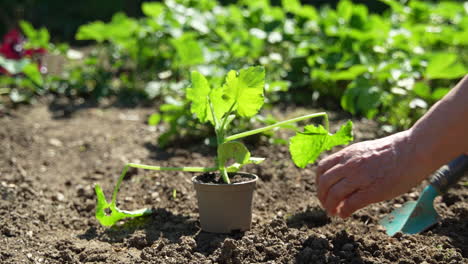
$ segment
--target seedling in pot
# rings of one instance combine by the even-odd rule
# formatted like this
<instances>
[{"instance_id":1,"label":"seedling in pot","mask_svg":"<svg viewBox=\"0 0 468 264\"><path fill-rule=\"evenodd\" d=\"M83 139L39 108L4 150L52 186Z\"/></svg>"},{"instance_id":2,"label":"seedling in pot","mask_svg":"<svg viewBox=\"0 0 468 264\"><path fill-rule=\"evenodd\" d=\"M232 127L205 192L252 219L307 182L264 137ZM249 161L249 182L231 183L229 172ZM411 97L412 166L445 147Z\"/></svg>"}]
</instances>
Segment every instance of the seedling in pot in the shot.
<instances>
[{"instance_id":1,"label":"seedling in pot","mask_svg":"<svg viewBox=\"0 0 468 264\"><path fill-rule=\"evenodd\" d=\"M130 163L125 166L114 188L111 202L108 203L100 186L96 184L95 189L97 197L96 217L103 226L111 226L121 219L141 216L152 212L148 209L132 211L125 211L117 208L117 193L129 167L160 171L179 171L204 173L209 172L218 172L226 185L231 183L228 174L238 172L245 164L260 164L265 158L257 157L252 157L246 146L237 140L242 138L271 130L277 128L285 127L289 124L314 118L323 118L324 126L306 125L302 131L298 131L290 140L289 148L293 162L299 167L303 168L317 159L321 152L328 150L335 146L346 144L353 140L352 131L352 122L348 121L334 134L329 133L329 123L327 114L323 112L315 113L301 116L256 129L232 135L228 133L231 122L237 117L250 118L257 115L264 103L264 88L265 72L263 67L249 67L238 72L233 70L229 72L222 87L211 87L205 77L197 72L192 72L191 77L192 85L187 90L187 97L191 102L191 112L196 115L200 122L209 123L213 126L216 134L217 150L217 157L214 158L214 167L164 167ZM110 209L111 213L107 215L105 211ZM229 164L231 160L235 161Z\"/></svg>"}]
</instances>

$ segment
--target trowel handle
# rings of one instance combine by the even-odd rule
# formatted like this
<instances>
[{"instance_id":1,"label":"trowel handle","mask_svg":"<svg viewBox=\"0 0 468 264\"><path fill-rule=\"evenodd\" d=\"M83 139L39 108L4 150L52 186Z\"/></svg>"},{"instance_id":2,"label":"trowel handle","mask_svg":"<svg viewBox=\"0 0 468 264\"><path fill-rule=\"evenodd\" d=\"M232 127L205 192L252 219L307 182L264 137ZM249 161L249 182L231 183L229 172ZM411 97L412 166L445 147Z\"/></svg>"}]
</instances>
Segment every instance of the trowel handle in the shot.
<instances>
[{"instance_id":1,"label":"trowel handle","mask_svg":"<svg viewBox=\"0 0 468 264\"><path fill-rule=\"evenodd\" d=\"M459 181L464 174L464 172L468 170L468 155L460 155L460 156L451 161L449 164L445 165L436 171L432 176L430 180L430 184L441 194L445 193L446 191Z\"/></svg>"}]
</instances>

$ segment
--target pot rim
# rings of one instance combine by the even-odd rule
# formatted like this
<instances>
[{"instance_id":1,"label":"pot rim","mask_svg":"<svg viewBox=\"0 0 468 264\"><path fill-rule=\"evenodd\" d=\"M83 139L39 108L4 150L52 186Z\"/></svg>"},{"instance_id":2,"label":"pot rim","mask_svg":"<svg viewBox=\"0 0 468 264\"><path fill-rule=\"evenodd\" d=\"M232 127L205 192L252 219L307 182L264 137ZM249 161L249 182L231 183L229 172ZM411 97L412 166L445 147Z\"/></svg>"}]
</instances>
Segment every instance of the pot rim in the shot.
<instances>
[{"instance_id":1,"label":"pot rim","mask_svg":"<svg viewBox=\"0 0 468 264\"><path fill-rule=\"evenodd\" d=\"M236 172L236 174L239 174L253 176L254 178L250 180L242 182L236 183L225 184L225 183L220 184L216 183L206 183L199 181L196 180L197 176L198 177L202 175L197 175L192 177L192 179L191 179L194 184L196 184L208 186L237 186L247 184L249 184L257 181L259 178L256 174L244 172Z\"/></svg>"}]
</instances>

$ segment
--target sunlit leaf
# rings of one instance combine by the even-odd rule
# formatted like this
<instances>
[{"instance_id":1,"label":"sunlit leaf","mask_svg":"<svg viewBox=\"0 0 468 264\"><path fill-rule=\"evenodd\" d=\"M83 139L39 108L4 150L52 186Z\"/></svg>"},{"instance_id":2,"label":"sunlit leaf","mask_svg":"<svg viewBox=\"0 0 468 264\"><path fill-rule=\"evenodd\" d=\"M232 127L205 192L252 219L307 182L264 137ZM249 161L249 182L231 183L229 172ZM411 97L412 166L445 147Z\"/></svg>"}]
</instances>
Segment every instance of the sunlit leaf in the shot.
<instances>
[{"instance_id":1,"label":"sunlit leaf","mask_svg":"<svg viewBox=\"0 0 468 264\"><path fill-rule=\"evenodd\" d=\"M305 168L307 164L313 163L323 151L329 150L335 146L347 144L353 140L352 129L352 122L348 121L345 125L341 126L339 130L335 134L331 134L322 126L309 125L304 128L304 132L298 132L295 136L290 139L290 145L289 147L293 161L299 168Z\"/></svg>"},{"instance_id":2,"label":"sunlit leaf","mask_svg":"<svg viewBox=\"0 0 468 264\"><path fill-rule=\"evenodd\" d=\"M264 87L265 71L263 67L249 67L249 68L240 70L238 76L235 71L230 71L226 79L226 83L224 87L224 93L228 100L236 102L237 111L240 116L245 117L250 117L258 113L259 109L263 106L264 100L264 93L263 95Z\"/></svg>"},{"instance_id":3,"label":"sunlit leaf","mask_svg":"<svg viewBox=\"0 0 468 264\"><path fill-rule=\"evenodd\" d=\"M153 17L157 17L164 12L164 5L160 3L156 2L144 2L141 7L143 12L146 16Z\"/></svg>"},{"instance_id":4,"label":"sunlit leaf","mask_svg":"<svg viewBox=\"0 0 468 264\"><path fill-rule=\"evenodd\" d=\"M454 53L445 52L441 53L436 53L431 55L426 69L426 76L430 79L453 79L457 78L462 77L467 73L467 69L459 60L459 56Z\"/></svg>"},{"instance_id":5,"label":"sunlit leaf","mask_svg":"<svg viewBox=\"0 0 468 264\"><path fill-rule=\"evenodd\" d=\"M211 91L211 89L206 79L203 75L195 71L191 73L191 77L192 85L187 90L187 99L191 101L191 112L197 115L197 116L201 123L206 122L209 114L209 110L208 97Z\"/></svg>"}]
</instances>

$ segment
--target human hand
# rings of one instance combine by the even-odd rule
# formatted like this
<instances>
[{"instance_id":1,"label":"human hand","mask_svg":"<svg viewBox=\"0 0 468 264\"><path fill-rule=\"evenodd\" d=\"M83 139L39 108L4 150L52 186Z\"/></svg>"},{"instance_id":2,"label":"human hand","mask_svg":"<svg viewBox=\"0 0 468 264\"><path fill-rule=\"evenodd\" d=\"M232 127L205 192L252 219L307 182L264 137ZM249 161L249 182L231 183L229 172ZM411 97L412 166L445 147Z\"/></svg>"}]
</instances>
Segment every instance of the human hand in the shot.
<instances>
[{"instance_id":1,"label":"human hand","mask_svg":"<svg viewBox=\"0 0 468 264\"><path fill-rule=\"evenodd\" d=\"M405 131L380 139L357 143L327 157L318 164L316 176L316 181L318 192L318 197L325 210L331 215L337 215L343 218L347 217L357 210L373 203L393 198L407 191L431 173L432 168L425 166L418 161L417 153L414 153L415 147L409 131Z\"/></svg>"}]
</instances>

